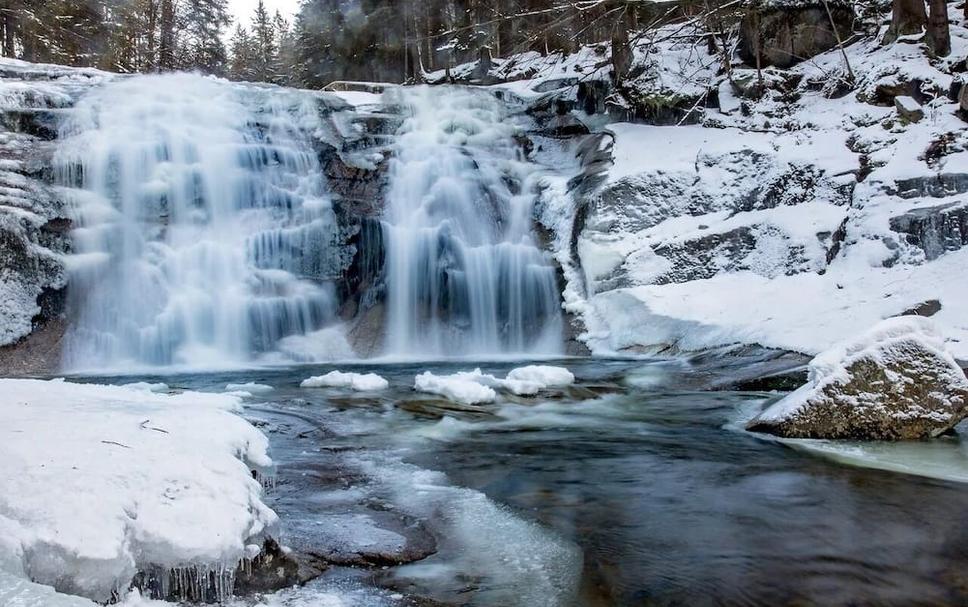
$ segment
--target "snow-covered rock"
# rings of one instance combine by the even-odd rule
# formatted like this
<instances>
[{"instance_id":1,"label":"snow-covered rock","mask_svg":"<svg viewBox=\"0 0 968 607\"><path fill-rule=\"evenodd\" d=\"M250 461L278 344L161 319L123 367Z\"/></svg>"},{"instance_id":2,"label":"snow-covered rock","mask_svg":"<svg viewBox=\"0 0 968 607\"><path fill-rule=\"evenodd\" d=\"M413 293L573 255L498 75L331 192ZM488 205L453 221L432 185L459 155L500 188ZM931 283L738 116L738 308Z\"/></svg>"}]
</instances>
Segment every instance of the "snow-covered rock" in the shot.
<instances>
[{"instance_id":1,"label":"snow-covered rock","mask_svg":"<svg viewBox=\"0 0 968 607\"><path fill-rule=\"evenodd\" d=\"M479 404L493 402L497 399L497 391L503 391L519 396L535 396L545 389L565 387L574 383L574 375L565 368L545 365L532 365L513 369L503 379L483 372L479 368L466 372L459 372L448 375L436 375L426 372L416 377L415 386L418 391L438 394L456 402L467 404Z\"/></svg>"},{"instance_id":2,"label":"snow-covered rock","mask_svg":"<svg viewBox=\"0 0 968 607\"><path fill-rule=\"evenodd\" d=\"M574 375L567 369L563 367L544 365L531 365L512 369L507 375L507 379L514 381L523 381L541 385L543 388L568 386L574 383L575 379Z\"/></svg>"},{"instance_id":3,"label":"snow-covered rock","mask_svg":"<svg viewBox=\"0 0 968 607\"><path fill-rule=\"evenodd\" d=\"M909 316L885 320L861 336L849 339L822 353L810 363L808 383L769 408L748 424L748 429L793 438L884 440L920 439L937 436L950 429L968 414L968 382L963 371L947 351L932 322L924 318Z\"/></svg>"},{"instance_id":4,"label":"snow-covered rock","mask_svg":"<svg viewBox=\"0 0 968 607\"><path fill-rule=\"evenodd\" d=\"M917 122L924 118L924 111L921 105L913 97L905 95L897 95L894 99L895 106L900 116L910 122Z\"/></svg>"},{"instance_id":5,"label":"snow-covered rock","mask_svg":"<svg viewBox=\"0 0 968 607\"><path fill-rule=\"evenodd\" d=\"M224 395L192 393L165 395L130 388L50 381L0 379L0 458L11 473L0 475L0 572L51 587L57 591L105 602L116 592L125 592L139 571L162 572L200 570L212 573L221 590L231 592L233 573L241 560L254 557L277 516L262 502L262 486L252 471L266 473L271 467L266 436L236 414L240 400ZM191 594L186 587L183 598L206 599ZM173 578L168 590L179 587Z\"/></svg>"},{"instance_id":6,"label":"snow-covered rock","mask_svg":"<svg viewBox=\"0 0 968 607\"><path fill-rule=\"evenodd\" d=\"M420 392L424 392L439 395L456 402L469 405L482 404L494 402L497 397L495 390L481 383L479 369L474 373L462 373L440 376L427 371L415 377L414 389Z\"/></svg>"},{"instance_id":7,"label":"snow-covered rock","mask_svg":"<svg viewBox=\"0 0 968 607\"><path fill-rule=\"evenodd\" d=\"M324 375L311 377L301 382L301 387L308 388L331 387L341 387L359 391L375 391L386 390L389 386L389 382L384 378L374 373L361 374L348 372L333 371Z\"/></svg>"}]
</instances>

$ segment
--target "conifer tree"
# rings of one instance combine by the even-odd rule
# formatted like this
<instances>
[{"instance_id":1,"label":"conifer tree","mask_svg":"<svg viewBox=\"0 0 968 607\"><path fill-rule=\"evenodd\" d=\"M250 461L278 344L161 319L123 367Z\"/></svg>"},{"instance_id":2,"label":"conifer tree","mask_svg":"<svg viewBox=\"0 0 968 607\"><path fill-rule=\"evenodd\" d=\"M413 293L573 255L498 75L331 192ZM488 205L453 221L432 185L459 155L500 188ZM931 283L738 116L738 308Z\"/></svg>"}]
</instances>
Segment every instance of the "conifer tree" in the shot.
<instances>
[{"instance_id":1,"label":"conifer tree","mask_svg":"<svg viewBox=\"0 0 968 607\"><path fill-rule=\"evenodd\" d=\"M224 30L232 22L228 14L227 0L185 0L183 6L185 57L184 67L201 71L208 74L223 75L227 72L228 55L222 37Z\"/></svg>"}]
</instances>

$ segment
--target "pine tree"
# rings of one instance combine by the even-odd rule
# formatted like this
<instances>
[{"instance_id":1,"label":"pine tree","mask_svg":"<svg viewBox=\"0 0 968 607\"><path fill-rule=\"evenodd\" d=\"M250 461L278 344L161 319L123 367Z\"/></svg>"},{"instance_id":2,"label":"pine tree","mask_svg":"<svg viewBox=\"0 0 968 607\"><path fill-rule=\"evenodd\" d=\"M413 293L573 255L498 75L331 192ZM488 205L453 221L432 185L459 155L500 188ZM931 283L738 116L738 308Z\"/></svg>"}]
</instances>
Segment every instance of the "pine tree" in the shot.
<instances>
[{"instance_id":1,"label":"pine tree","mask_svg":"<svg viewBox=\"0 0 968 607\"><path fill-rule=\"evenodd\" d=\"M229 75L233 80L244 81L251 81L255 79L255 73L253 67L255 56L253 42L251 37L248 32L242 25L238 24L231 39Z\"/></svg>"},{"instance_id":2,"label":"pine tree","mask_svg":"<svg viewBox=\"0 0 968 607\"><path fill-rule=\"evenodd\" d=\"M184 67L216 75L224 75L227 69L228 57L222 38L223 31L230 24L231 20L228 14L227 0L186 0L183 8L185 56Z\"/></svg>"},{"instance_id":3,"label":"pine tree","mask_svg":"<svg viewBox=\"0 0 968 607\"><path fill-rule=\"evenodd\" d=\"M162 71L172 70L175 66L175 0L160 0L161 4L160 19L158 70Z\"/></svg>"},{"instance_id":4,"label":"pine tree","mask_svg":"<svg viewBox=\"0 0 968 607\"><path fill-rule=\"evenodd\" d=\"M273 22L277 44L277 50L273 70L275 74L273 82L282 85L291 85L295 83L292 72L296 59L296 40L292 27L279 11L276 11Z\"/></svg>"},{"instance_id":5,"label":"pine tree","mask_svg":"<svg viewBox=\"0 0 968 607\"><path fill-rule=\"evenodd\" d=\"M253 68L256 81L269 82L276 76L275 72L277 53L276 38L274 24L265 7L263 0L259 0L255 12L252 25L253 29L254 61Z\"/></svg>"}]
</instances>

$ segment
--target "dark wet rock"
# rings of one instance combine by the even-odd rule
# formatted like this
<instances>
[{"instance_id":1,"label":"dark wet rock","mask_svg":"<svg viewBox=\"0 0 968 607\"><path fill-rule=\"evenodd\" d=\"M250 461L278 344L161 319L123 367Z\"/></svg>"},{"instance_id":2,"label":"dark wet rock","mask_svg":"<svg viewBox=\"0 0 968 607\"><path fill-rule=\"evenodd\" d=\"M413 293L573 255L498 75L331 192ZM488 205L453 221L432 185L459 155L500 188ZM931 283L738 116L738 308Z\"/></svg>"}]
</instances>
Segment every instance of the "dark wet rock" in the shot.
<instances>
[{"instance_id":1,"label":"dark wet rock","mask_svg":"<svg viewBox=\"0 0 968 607\"><path fill-rule=\"evenodd\" d=\"M726 232L713 234L681 243L674 243L659 245L653 249L656 254L671 261L671 270L656 278L653 282L657 284L678 283L709 278L722 271L728 272L745 269L744 259L756 248L756 239L751 228L746 225ZM713 260L721 260L714 264Z\"/></svg>"},{"instance_id":2,"label":"dark wet rock","mask_svg":"<svg viewBox=\"0 0 968 607\"><path fill-rule=\"evenodd\" d=\"M437 552L437 540L418 520L389 510L382 511L371 508L345 515L329 515L326 521L327 530L323 530L317 538L319 545L307 548L307 554L317 561L332 565L363 567L377 567L398 565L415 562L426 558Z\"/></svg>"},{"instance_id":3,"label":"dark wet rock","mask_svg":"<svg viewBox=\"0 0 968 607\"><path fill-rule=\"evenodd\" d=\"M922 250L927 260L933 260L947 252L957 250L968 244L968 204L955 202L948 204L916 209L890 219L890 226L893 231L906 235L906 241Z\"/></svg>"},{"instance_id":4,"label":"dark wet rock","mask_svg":"<svg viewBox=\"0 0 968 607\"><path fill-rule=\"evenodd\" d=\"M769 391L776 390L788 391L800 387L806 381L808 356L795 352L766 348L756 345L738 345L714 349L691 355L680 381L695 388L705 390Z\"/></svg>"},{"instance_id":5,"label":"dark wet rock","mask_svg":"<svg viewBox=\"0 0 968 607\"><path fill-rule=\"evenodd\" d=\"M773 68L758 71L751 69L734 69L731 75L730 84L734 93L740 98L752 100L759 99L768 90L787 92L794 90L801 79L800 75Z\"/></svg>"},{"instance_id":6,"label":"dark wet rock","mask_svg":"<svg viewBox=\"0 0 968 607\"><path fill-rule=\"evenodd\" d=\"M931 299L920 303L902 312L901 316L914 316L931 317L941 311L942 305L940 301L935 299Z\"/></svg>"},{"instance_id":7,"label":"dark wet rock","mask_svg":"<svg viewBox=\"0 0 968 607\"><path fill-rule=\"evenodd\" d=\"M745 62L753 66L757 65L757 54L760 66L789 67L835 47L838 43L838 33L841 40L847 39L851 34L855 15L850 3L831 0L826 6L821 2L807 0L802 2L761 2L747 12L740 25L739 53Z\"/></svg>"},{"instance_id":8,"label":"dark wet rock","mask_svg":"<svg viewBox=\"0 0 968 607\"><path fill-rule=\"evenodd\" d=\"M388 180L386 162L368 166L362 163L353 163L332 144L319 143L318 154L321 166L331 193L339 198L347 204L352 204L354 211L372 216L378 215L381 209L380 202Z\"/></svg>"},{"instance_id":9,"label":"dark wet rock","mask_svg":"<svg viewBox=\"0 0 968 607\"><path fill-rule=\"evenodd\" d=\"M397 407L401 409L422 417L433 419L438 419L448 416L463 419L476 419L493 418L495 414L480 406L463 404L444 399L434 398L416 398L403 400L397 403Z\"/></svg>"},{"instance_id":10,"label":"dark wet rock","mask_svg":"<svg viewBox=\"0 0 968 607\"><path fill-rule=\"evenodd\" d=\"M542 134L552 137L561 138L572 137L589 134L589 128L572 113L553 117L543 129Z\"/></svg>"},{"instance_id":11,"label":"dark wet rock","mask_svg":"<svg viewBox=\"0 0 968 607\"><path fill-rule=\"evenodd\" d=\"M875 440L908 440L936 437L951 429L968 414L968 380L960 367L944 350L943 342L927 319L902 317L883 321L866 334L823 353L811 362L807 384L769 408L747 425L749 430L793 438Z\"/></svg>"},{"instance_id":12,"label":"dark wet rock","mask_svg":"<svg viewBox=\"0 0 968 607\"><path fill-rule=\"evenodd\" d=\"M939 173L935 174L896 180L894 188L889 189L889 193L894 194L904 199L913 199L927 197L940 198L960 194L968 193L968 173Z\"/></svg>"},{"instance_id":13,"label":"dark wet rock","mask_svg":"<svg viewBox=\"0 0 968 607\"><path fill-rule=\"evenodd\" d=\"M240 568L235 577L235 595L247 595L259 592L270 592L291 586L305 581L301 575L299 565L290 552L279 545L272 537L265 539L260 554Z\"/></svg>"}]
</instances>

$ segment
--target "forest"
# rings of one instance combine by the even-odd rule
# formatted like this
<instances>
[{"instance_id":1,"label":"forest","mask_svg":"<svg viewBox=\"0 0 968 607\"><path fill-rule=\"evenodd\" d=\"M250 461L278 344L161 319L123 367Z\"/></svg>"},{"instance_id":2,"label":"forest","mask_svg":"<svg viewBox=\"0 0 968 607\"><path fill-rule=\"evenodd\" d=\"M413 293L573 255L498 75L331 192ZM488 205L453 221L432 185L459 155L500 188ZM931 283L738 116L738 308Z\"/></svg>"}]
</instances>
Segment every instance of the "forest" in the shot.
<instances>
[{"instance_id":1,"label":"forest","mask_svg":"<svg viewBox=\"0 0 968 607\"><path fill-rule=\"evenodd\" d=\"M425 73L477 59L482 48L495 57L531 50L545 54L557 51L572 52L585 43L628 37L629 32L646 25L655 25L699 11L703 5L691 2L657 3L625 0L406 0L306 0L292 22L259 2L248 28L234 22L226 0L52 0L38 4L30 0L2 0L2 55L29 61L98 68L119 73L190 70L242 80L312 87L343 79L419 82Z\"/></svg>"}]
</instances>

